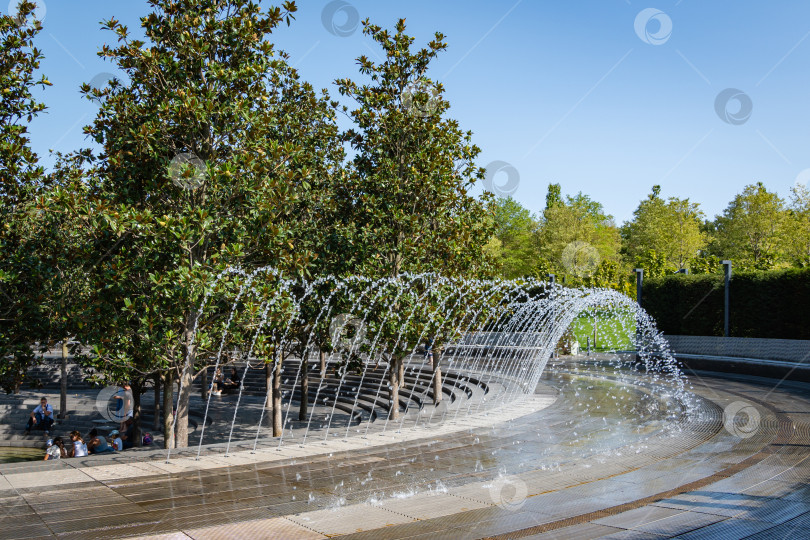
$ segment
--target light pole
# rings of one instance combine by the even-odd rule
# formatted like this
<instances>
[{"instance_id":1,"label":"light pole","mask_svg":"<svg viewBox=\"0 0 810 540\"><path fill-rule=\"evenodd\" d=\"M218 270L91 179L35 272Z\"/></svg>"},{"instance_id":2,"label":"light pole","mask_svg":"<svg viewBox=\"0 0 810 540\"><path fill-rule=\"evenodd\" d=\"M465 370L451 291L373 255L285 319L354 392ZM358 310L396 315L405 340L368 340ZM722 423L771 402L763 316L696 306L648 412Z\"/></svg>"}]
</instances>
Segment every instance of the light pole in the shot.
<instances>
[{"instance_id":1,"label":"light pole","mask_svg":"<svg viewBox=\"0 0 810 540\"><path fill-rule=\"evenodd\" d=\"M643 270L642 268L637 268L633 270L636 274L637 282L637 302L640 308L642 300ZM642 347L641 340L641 333L639 321L637 317L636 323L635 340L636 356L636 360L638 360L638 352Z\"/></svg>"},{"instance_id":2,"label":"light pole","mask_svg":"<svg viewBox=\"0 0 810 540\"><path fill-rule=\"evenodd\" d=\"M729 294L730 282L732 271L732 260L724 260L720 262L724 268L724 336L728 338L730 334L729 331Z\"/></svg>"},{"instance_id":3,"label":"light pole","mask_svg":"<svg viewBox=\"0 0 810 540\"><path fill-rule=\"evenodd\" d=\"M642 296L643 274L644 272L642 268L637 268L633 270L636 274L637 282L637 302L640 306L642 301Z\"/></svg>"}]
</instances>

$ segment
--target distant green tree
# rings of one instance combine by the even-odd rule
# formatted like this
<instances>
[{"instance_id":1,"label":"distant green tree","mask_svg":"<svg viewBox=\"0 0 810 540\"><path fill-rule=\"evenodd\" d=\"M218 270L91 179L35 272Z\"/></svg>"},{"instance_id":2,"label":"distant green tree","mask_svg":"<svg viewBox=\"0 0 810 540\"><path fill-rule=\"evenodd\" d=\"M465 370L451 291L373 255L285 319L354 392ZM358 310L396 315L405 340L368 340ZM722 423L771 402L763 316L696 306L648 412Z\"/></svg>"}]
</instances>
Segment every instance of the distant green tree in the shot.
<instances>
[{"instance_id":1,"label":"distant green tree","mask_svg":"<svg viewBox=\"0 0 810 540\"><path fill-rule=\"evenodd\" d=\"M692 274L701 274L722 273L722 266L721 261L717 256L705 253L701 253L700 255L690 260L689 267Z\"/></svg>"},{"instance_id":2,"label":"distant green tree","mask_svg":"<svg viewBox=\"0 0 810 540\"><path fill-rule=\"evenodd\" d=\"M646 277L659 277L673 272L672 268L668 263L667 259L661 254L651 249L637 255L635 259L634 266L643 269Z\"/></svg>"},{"instance_id":3,"label":"distant green tree","mask_svg":"<svg viewBox=\"0 0 810 540\"><path fill-rule=\"evenodd\" d=\"M605 213L602 205L585 194L579 193L562 200L558 185L550 184L547 205L544 211L537 234L541 259L547 262L560 281L563 276L583 278L594 273L602 261L619 262L620 235L612 216Z\"/></svg>"},{"instance_id":4,"label":"distant green tree","mask_svg":"<svg viewBox=\"0 0 810 540\"><path fill-rule=\"evenodd\" d=\"M553 184L549 184L547 191L545 208L548 209L564 205L563 204L563 201L560 184L551 183Z\"/></svg>"},{"instance_id":5,"label":"distant green tree","mask_svg":"<svg viewBox=\"0 0 810 540\"><path fill-rule=\"evenodd\" d=\"M796 185L791 189L790 202L788 209L788 214L785 224L785 232L784 236L786 256L789 262L798 267L810 267L810 191L804 185Z\"/></svg>"},{"instance_id":6,"label":"distant green tree","mask_svg":"<svg viewBox=\"0 0 810 540\"><path fill-rule=\"evenodd\" d=\"M761 181L756 184L749 185L731 201L723 213L716 218L717 240L713 248L714 254L724 259L732 259L737 268L755 270L767 270L775 267L784 256L783 241L785 221L787 217L784 201L775 193L768 191Z\"/></svg>"},{"instance_id":7,"label":"distant green tree","mask_svg":"<svg viewBox=\"0 0 810 540\"><path fill-rule=\"evenodd\" d=\"M633 282L628 272L624 270L620 263L610 260L603 260L599 265L592 275L586 277L583 281L583 285L590 287L609 288L615 289L628 295L632 293L632 286Z\"/></svg>"},{"instance_id":8,"label":"distant green tree","mask_svg":"<svg viewBox=\"0 0 810 540\"><path fill-rule=\"evenodd\" d=\"M513 199L509 197L496 199L492 206L494 215L495 231L494 238L497 242L497 246L495 262L499 275L508 279L532 276L536 274L540 257L537 241L538 222L529 210Z\"/></svg>"},{"instance_id":9,"label":"distant green tree","mask_svg":"<svg viewBox=\"0 0 810 540\"><path fill-rule=\"evenodd\" d=\"M697 256L698 252L706 247L707 237L701 230L701 222L703 215L697 203L674 197L664 200L660 195L660 186L656 185L647 199L642 200L635 211L633 220L624 224L622 228L623 253L633 264L643 266L647 272L653 269L644 265L653 263L650 253L654 253L656 270L669 271L687 268L690 260Z\"/></svg>"}]
</instances>

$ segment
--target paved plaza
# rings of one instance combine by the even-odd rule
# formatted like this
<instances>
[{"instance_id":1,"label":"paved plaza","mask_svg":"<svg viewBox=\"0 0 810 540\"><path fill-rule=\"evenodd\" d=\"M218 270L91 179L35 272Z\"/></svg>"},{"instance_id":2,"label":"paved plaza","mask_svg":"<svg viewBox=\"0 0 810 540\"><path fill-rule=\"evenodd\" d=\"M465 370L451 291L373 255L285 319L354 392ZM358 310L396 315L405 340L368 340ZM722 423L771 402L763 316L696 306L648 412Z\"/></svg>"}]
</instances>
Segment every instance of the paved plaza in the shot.
<instances>
[{"instance_id":1,"label":"paved plaza","mask_svg":"<svg viewBox=\"0 0 810 540\"><path fill-rule=\"evenodd\" d=\"M0 538L104 538L127 537L178 538L716 538L798 538L810 536L810 433L808 384L706 373L690 376L693 412L684 415L683 404L638 373L616 372L580 361L551 366L534 396L519 403L438 425L336 440L260 446L254 454L250 444L235 444L226 456L221 444L206 448L201 460L182 452L167 463L162 453L124 454L111 458L13 464L0 466ZM729 422L729 410L746 413Z\"/></svg>"}]
</instances>

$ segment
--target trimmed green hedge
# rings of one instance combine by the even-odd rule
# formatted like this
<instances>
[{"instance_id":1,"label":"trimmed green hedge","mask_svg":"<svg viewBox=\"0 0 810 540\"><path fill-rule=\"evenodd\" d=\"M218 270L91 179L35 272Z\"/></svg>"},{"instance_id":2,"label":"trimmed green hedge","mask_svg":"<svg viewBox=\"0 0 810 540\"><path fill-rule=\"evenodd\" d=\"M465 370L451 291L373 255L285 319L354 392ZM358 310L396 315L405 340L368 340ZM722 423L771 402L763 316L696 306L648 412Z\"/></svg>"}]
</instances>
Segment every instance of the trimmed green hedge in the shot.
<instances>
[{"instance_id":1,"label":"trimmed green hedge","mask_svg":"<svg viewBox=\"0 0 810 540\"><path fill-rule=\"evenodd\" d=\"M747 337L797 339L810 339L810 269L789 269L776 271L733 272L730 287L730 336L735 337ZM660 330L668 334L723 336L723 305L724 295L722 274L702 275L675 274L659 278L644 279L642 306L654 317Z\"/></svg>"}]
</instances>

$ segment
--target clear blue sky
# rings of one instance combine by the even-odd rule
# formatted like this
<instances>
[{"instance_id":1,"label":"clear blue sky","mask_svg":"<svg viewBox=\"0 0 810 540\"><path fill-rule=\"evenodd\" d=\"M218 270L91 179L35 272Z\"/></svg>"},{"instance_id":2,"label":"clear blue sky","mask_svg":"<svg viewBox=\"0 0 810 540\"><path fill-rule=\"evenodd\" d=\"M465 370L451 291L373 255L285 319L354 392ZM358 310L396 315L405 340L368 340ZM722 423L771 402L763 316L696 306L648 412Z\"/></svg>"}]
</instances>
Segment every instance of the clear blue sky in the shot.
<instances>
[{"instance_id":1,"label":"clear blue sky","mask_svg":"<svg viewBox=\"0 0 810 540\"><path fill-rule=\"evenodd\" d=\"M444 83L451 115L474 134L474 142L481 147L480 166L497 160L509 163L521 174L515 197L534 212L542 209L548 182L560 182L565 193L583 191L602 203L619 223L631 217L633 210L654 184L661 184L664 196L688 197L701 204L708 217L720 212L746 184L761 181L784 197L798 178L806 183L810 170L810 2L800 0L773 2L718 0L662 0L652 4L635 0L410 1L347 0L332 20L345 37L329 31L321 19L327 0L298 1L299 11L292 26L277 29L274 42L289 53L304 78L336 95L332 81L338 77L357 77L356 56L380 54L371 41L351 26L354 14L390 28L400 16L407 19L408 31L423 45L437 29L445 34L450 48L435 64L429 76ZM113 37L99 29L99 21L113 15L135 30L149 6L142 0L41 0L47 9L39 45L47 57L41 68L55 85L41 94L50 110L32 125L33 146L50 165L49 149L65 151L88 145L80 129L94 116L94 106L79 97L78 85L115 68L95 55L100 46ZM752 104L751 116L733 123L723 122L716 111L715 98L726 88L740 89ZM732 99L724 109L733 121L739 115L740 101ZM506 175L498 175L495 184L506 182ZM7 0L0 0L0 10L7 10Z\"/></svg>"}]
</instances>

